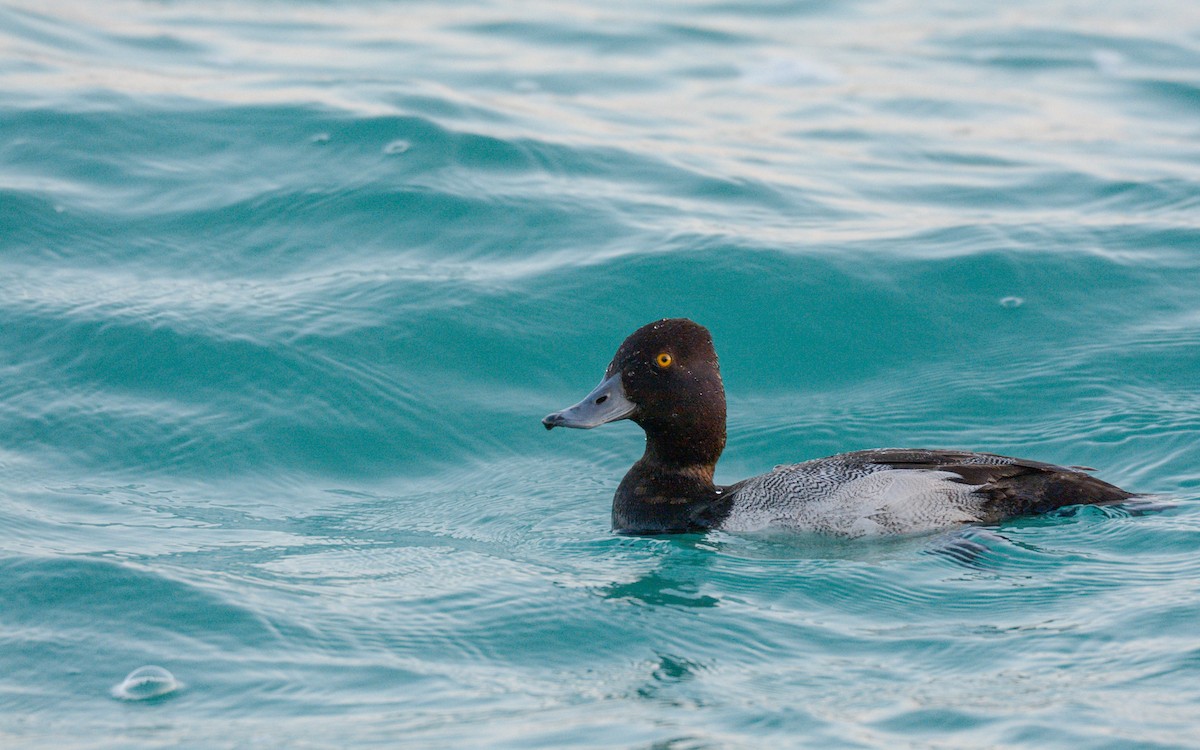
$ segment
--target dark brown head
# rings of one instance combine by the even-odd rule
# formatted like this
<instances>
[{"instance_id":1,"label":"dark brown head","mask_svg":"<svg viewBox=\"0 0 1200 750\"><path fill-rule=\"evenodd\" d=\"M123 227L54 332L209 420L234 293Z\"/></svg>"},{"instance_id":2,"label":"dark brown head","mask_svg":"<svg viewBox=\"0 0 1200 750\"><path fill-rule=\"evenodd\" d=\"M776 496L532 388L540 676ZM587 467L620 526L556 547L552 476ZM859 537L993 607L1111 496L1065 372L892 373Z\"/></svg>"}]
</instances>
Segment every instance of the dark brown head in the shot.
<instances>
[{"instance_id":1,"label":"dark brown head","mask_svg":"<svg viewBox=\"0 0 1200 750\"><path fill-rule=\"evenodd\" d=\"M589 429L619 419L630 419L640 425L647 434L647 458L663 463L682 466L715 464L724 446L726 405L724 391L712 338L707 329L687 319L665 319L641 327L622 343L606 371L604 381L577 405L544 417L543 422L547 429L559 426Z\"/></svg>"}]
</instances>

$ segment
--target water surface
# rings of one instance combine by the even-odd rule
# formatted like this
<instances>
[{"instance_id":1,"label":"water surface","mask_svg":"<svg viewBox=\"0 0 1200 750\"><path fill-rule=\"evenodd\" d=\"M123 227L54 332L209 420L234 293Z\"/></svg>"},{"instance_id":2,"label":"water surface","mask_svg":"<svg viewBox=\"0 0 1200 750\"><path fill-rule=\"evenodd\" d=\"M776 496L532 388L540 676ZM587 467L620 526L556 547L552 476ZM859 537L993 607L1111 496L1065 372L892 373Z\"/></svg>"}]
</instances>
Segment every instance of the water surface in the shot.
<instances>
[{"instance_id":1,"label":"water surface","mask_svg":"<svg viewBox=\"0 0 1200 750\"><path fill-rule=\"evenodd\" d=\"M383 3L9 0L0 18L0 746L27 748L181 747L1194 748L1200 709L1200 9L1182 2L947 2ZM874 446L952 446L1095 467L1104 480L1169 498L1170 509L1146 514L1088 508L956 534L869 542L718 534L626 539L609 532L610 495L642 444L634 425L546 434L538 419L587 393L628 331L663 316L690 316L713 330L730 398L730 441L717 481L731 482L781 463ZM148 664L168 669L178 687L153 697L119 691L127 675Z\"/></svg>"}]
</instances>

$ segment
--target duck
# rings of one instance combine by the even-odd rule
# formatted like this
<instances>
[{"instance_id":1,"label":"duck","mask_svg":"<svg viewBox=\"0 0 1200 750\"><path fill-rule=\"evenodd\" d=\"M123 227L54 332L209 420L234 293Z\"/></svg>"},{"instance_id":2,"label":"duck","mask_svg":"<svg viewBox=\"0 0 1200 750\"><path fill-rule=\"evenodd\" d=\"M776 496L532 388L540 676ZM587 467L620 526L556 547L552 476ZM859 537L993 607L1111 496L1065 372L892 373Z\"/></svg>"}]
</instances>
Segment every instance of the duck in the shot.
<instances>
[{"instance_id":1,"label":"duck","mask_svg":"<svg viewBox=\"0 0 1200 750\"><path fill-rule=\"evenodd\" d=\"M633 420L645 433L645 450L619 483L612 503L612 527L616 533L634 535L785 530L843 537L880 536L931 532L976 524L996 524L1014 517L1046 513L1065 506L1117 504L1136 496L1091 475L1086 467L1066 466L966 450L880 448L855 451L776 467L771 471L724 487L714 483L715 467L726 446L726 396L712 336L705 327L687 318L661 319L638 328L621 343L598 385L577 404L543 417L544 428L590 429L619 420Z\"/></svg>"}]
</instances>

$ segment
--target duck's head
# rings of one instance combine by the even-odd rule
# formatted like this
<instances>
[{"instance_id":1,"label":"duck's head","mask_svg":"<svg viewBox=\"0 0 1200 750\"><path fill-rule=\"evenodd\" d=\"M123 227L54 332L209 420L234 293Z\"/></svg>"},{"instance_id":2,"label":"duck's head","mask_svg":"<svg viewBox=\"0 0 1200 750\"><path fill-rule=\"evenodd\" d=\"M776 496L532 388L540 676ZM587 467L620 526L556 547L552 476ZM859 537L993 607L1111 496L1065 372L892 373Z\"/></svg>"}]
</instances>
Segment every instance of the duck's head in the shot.
<instances>
[{"instance_id":1,"label":"duck's head","mask_svg":"<svg viewBox=\"0 0 1200 750\"><path fill-rule=\"evenodd\" d=\"M726 402L716 354L709 330L689 319L662 319L639 328L621 344L598 386L576 405L546 416L542 421L546 428L565 427L588 429L613 421L630 419L647 431L648 451L664 459L679 461L715 461L724 445Z\"/></svg>"}]
</instances>

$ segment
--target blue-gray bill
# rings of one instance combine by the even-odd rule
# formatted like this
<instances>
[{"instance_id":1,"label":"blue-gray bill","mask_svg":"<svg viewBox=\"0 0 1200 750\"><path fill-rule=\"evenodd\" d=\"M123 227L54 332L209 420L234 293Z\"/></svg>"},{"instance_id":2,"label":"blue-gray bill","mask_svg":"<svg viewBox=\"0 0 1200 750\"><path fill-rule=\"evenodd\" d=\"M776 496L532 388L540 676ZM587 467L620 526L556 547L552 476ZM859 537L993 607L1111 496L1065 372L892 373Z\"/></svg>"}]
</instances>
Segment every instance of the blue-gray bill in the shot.
<instances>
[{"instance_id":1,"label":"blue-gray bill","mask_svg":"<svg viewBox=\"0 0 1200 750\"><path fill-rule=\"evenodd\" d=\"M548 431L556 427L566 427L584 429L590 429L603 424L627 418L631 416L636 407L625 395L619 371L606 378L592 391L578 403L566 409L552 413L543 418L542 422Z\"/></svg>"}]
</instances>

